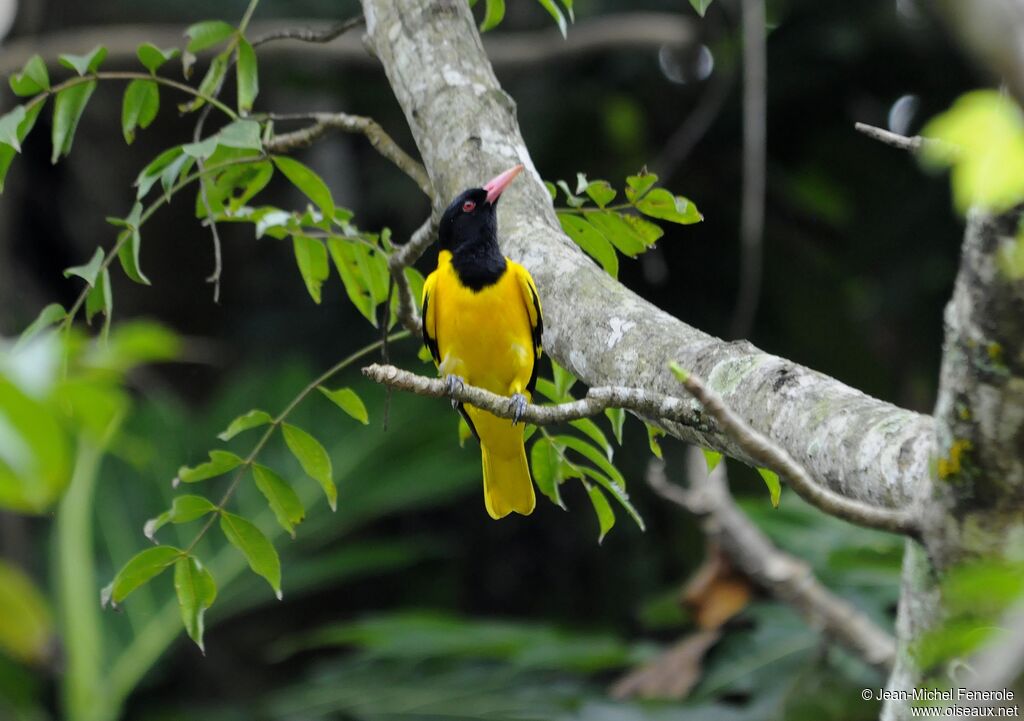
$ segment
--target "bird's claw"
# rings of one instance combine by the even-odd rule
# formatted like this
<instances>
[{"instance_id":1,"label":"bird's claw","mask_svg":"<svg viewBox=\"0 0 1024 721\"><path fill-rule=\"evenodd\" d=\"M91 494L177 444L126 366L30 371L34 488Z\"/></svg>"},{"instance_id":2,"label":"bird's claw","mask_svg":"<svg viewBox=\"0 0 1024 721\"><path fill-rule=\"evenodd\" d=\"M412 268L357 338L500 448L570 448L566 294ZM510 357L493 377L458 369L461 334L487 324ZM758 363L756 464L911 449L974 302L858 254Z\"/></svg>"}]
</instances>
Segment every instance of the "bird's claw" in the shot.
<instances>
[{"instance_id":1,"label":"bird's claw","mask_svg":"<svg viewBox=\"0 0 1024 721\"><path fill-rule=\"evenodd\" d=\"M446 393L450 396L453 409L458 407L459 401L453 397L455 393L462 391L465 386L464 380L459 376L452 374L448 374L445 379L445 387Z\"/></svg>"},{"instance_id":2,"label":"bird's claw","mask_svg":"<svg viewBox=\"0 0 1024 721\"><path fill-rule=\"evenodd\" d=\"M513 425L520 423L528 404L528 402L524 394L516 393L511 396L509 403L509 407L513 414L512 421Z\"/></svg>"}]
</instances>

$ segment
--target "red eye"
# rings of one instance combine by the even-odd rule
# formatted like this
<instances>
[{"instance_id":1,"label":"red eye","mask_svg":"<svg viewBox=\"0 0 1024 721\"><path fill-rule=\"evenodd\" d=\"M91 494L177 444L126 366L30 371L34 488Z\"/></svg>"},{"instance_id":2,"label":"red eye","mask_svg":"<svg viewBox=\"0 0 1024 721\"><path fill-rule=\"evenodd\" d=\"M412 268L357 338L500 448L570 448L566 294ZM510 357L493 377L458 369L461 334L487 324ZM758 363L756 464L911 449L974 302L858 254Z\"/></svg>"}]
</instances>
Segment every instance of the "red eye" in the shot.
<instances>
[{"instance_id":1,"label":"red eye","mask_svg":"<svg viewBox=\"0 0 1024 721\"><path fill-rule=\"evenodd\" d=\"M463 203L462 210L465 212L471 212L476 208L476 204L473 200L468 200Z\"/></svg>"}]
</instances>

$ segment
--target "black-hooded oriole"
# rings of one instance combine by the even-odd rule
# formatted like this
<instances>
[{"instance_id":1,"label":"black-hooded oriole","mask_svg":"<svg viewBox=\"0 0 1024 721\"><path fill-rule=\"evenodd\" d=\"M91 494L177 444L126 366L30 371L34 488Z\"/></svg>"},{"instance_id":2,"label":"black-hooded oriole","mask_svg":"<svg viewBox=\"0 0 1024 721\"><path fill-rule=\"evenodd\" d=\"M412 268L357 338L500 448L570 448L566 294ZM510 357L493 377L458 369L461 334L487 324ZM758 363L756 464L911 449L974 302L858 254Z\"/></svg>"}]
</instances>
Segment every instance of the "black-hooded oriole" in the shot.
<instances>
[{"instance_id":1,"label":"black-hooded oriole","mask_svg":"<svg viewBox=\"0 0 1024 721\"><path fill-rule=\"evenodd\" d=\"M510 398L517 420L501 419L471 405L456 404L481 445L485 503L489 515L497 520L513 511L527 516L535 508L535 496L524 447L523 426L516 422L535 390L543 327L540 299L531 276L524 267L502 255L497 240L496 205L503 191L523 169L519 164L479 188L468 189L457 196L443 214L439 226L439 253L437 269L428 276L423 289L422 316L424 341L440 371L451 387L464 382Z\"/></svg>"}]
</instances>

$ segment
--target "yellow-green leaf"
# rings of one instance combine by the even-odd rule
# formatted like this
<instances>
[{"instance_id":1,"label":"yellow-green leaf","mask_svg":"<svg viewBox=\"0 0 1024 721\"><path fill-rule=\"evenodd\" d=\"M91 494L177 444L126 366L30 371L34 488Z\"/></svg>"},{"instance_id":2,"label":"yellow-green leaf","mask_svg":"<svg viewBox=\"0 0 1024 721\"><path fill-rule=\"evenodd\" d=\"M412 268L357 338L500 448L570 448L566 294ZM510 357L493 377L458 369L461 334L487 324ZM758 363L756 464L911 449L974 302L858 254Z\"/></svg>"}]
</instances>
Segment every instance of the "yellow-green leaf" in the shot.
<instances>
[{"instance_id":1,"label":"yellow-green leaf","mask_svg":"<svg viewBox=\"0 0 1024 721\"><path fill-rule=\"evenodd\" d=\"M181 481L187 483L194 483L225 474L241 465L245 461L237 455L228 451L220 450L211 450L209 454L209 461L192 468L183 466L179 468L177 478Z\"/></svg>"},{"instance_id":2,"label":"yellow-green leaf","mask_svg":"<svg viewBox=\"0 0 1024 721\"><path fill-rule=\"evenodd\" d=\"M46 598L27 575L12 565L0 561L0 651L23 663L39 664L46 660L52 648L54 628L51 612Z\"/></svg>"},{"instance_id":3,"label":"yellow-green leaf","mask_svg":"<svg viewBox=\"0 0 1024 721\"><path fill-rule=\"evenodd\" d=\"M323 446L311 435L299 427L284 422L282 428L284 437L287 445L306 473L320 484L324 491L332 511L337 509L337 489L333 479L333 472L330 458Z\"/></svg>"},{"instance_id":4,"label":"yellow-green leaf","mask_svg":"<svg viewBox=\"0 0 1024 721\"><path fill-rule=\"evenodd\" d=\"M614 525L615 521L615 515L608 501L600 487L590 484L586 484L587 492L593 506L598 519L600 528L598 542L601 543L606 535Z\"/></svg>"},{"instance_id":5,"label":"yellow-green leaf","mask_svg":"<svg viewBox=\"0 0 1024 721\"><path fill-rule=\"evenodd\" d=\"M779 476L775 472L768 469L759 467L757 469L769 490L771 503L773 507L778 507L780 501L781 487Z\"/></svg>"},{"instance_id":6,"label":"yellow-green leaf","mask_svg":"<svg viewBox=\"0 0 1024 721\"><path fill-rule=\"evenodd\" d=\"M267 500L280 526L294 538L295 534L294 527L305 518L305 510L299 497L289 484L270 468L256 463L253 467L253 473L256 486Z\"/></svg>"},{"instance_id":7,"label":"yellow-green leaf","mask_svg":"<svg viewBox=\"0 0 1024 721\"><path fill-rule=\"evenodd\" d=\"M112 583L103 593L104 606L107 601L112 601L115 605L123 602L132 592L163 572L181 556L183 552L179 549L171 546L157 546L142 551L136 555L125 564L115 577Z\"/></svg>"},{"instance_id":8,"label":"yellow-green leaf","mask_svg":"<svg viewBox=\"0 0 1024 721\"><path fill-rule=\"evenodd\" d=\"M266 579L274 591L278 599L282 599L281 586L281 569L278 554L269 540L254 524L242 517L228 512L222 512L220 522L221 529L228 541L244 555L252 571Z\"/></svg>"},{"instance_id":9,"label":"yellow-green leaf","mask_svg":"<svg viewBox=\"0 0 1024 721\"><path fill-rule=\"evenodd\" d=\"M342 388L332 391L320 385L319 389L324 395L350 416L365 425L369 423L368 412L362 400L356 392L350 388Z\"/></svg>"},{"instance_id":10,"label":"yellow-green leaf","mask_svg":"<svg viewBox=\"0 0 1024 721\"><path fill-rule=\"evenodd\" d=\"M329 275L329 270L327 250L320 240L297 234L293 236L293 248L298 268L309 293L315 303L320 304L322 285Z\"/></svg>"},{"instance_id":11,"label":"yellow-green leaf","mask_svg":"<svg viewBox=\"0 0 1024 721\"><path fill-rule=\"evenodd\" d=\"M236 71L238 110L243 113L248 113L252 108L259 91L258 78L257 58L253 47L246 39L240 38L238 43Z\"/></svg>"},{"instance_id":12,"label":"yellow-green leaf","mask_svg":"<svg viewBox=\"0 0 1024 721\"><path fill-rule=\"evenodd\" d=\"M227 429L218 435L219 439L226 442L244 431L263 426L274 421L268 412L257 409L253 409L246 413L235 418L229 425Z\"/></svg>"},{"instance_id":13,"label":"yellow-green leaf","mask_svg":"<svg viewBox=\"0 0 1024 721\"><path fill-rule=\"evenodd\" d=\"M297 188L311 200L318 207L325 218L333 218L335 214L335 205L330 190L324 181L312 170L300 162L289 157L281 156L274 156L273 161L277 167L289 180Z\"/></svg>"},{"instance_id":14,"label":"yellow-green leaf","mask_svg":"<svg viewBox=\"0 0 1024 721\"><path fill-rule=\"evenodd\" d=\"M174 584L182 620L189 637L205 652L203 639L204 631L204 613L213 603L217 594L216 584L210 573L195 556L178 557L175 565Z\"/></svg>"}]
</instances>

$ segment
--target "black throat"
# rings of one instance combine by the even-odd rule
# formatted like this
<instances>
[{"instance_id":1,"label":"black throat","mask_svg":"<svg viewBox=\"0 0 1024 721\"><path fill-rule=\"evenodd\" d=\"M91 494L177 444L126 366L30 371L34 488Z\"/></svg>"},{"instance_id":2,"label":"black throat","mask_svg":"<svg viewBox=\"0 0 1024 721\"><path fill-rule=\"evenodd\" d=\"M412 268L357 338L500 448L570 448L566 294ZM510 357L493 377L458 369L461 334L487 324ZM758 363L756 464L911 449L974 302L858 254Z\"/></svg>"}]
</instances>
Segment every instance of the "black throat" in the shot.
<instances>
[{"instance_id":1,"label":"black throat","mask_svg":"<svg viewBox=\"0 0 1024 721\"><path fill-rule=\"evenodd\" d=\"M461 283L476 292L497 282L502 277L506 270L507 264L496 241L492 237L462 244L455 249L452 255L452 265Z\"/></svg>"}]
</instances>

